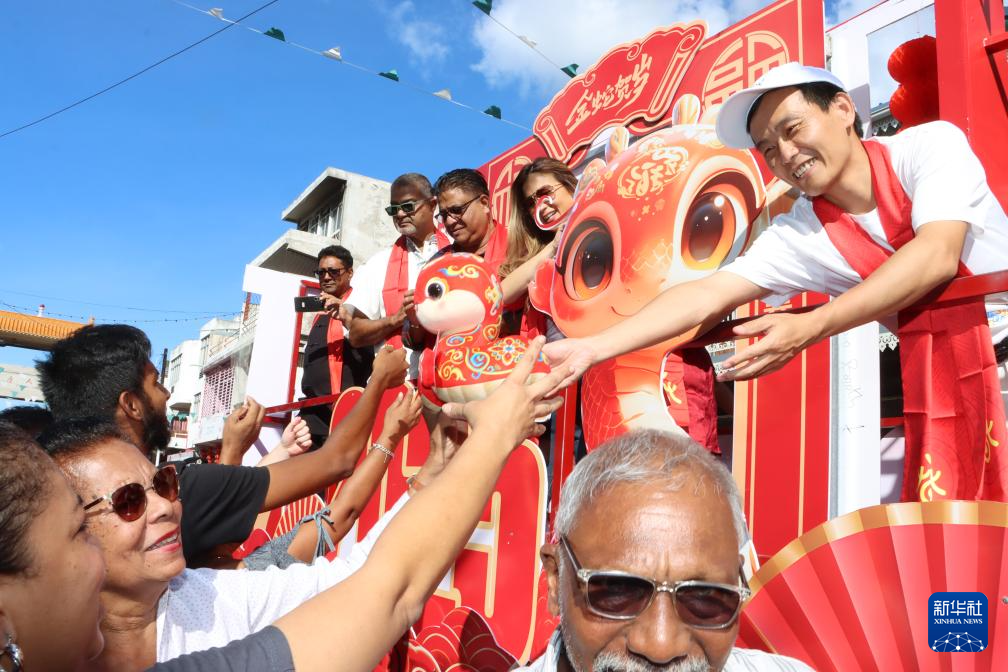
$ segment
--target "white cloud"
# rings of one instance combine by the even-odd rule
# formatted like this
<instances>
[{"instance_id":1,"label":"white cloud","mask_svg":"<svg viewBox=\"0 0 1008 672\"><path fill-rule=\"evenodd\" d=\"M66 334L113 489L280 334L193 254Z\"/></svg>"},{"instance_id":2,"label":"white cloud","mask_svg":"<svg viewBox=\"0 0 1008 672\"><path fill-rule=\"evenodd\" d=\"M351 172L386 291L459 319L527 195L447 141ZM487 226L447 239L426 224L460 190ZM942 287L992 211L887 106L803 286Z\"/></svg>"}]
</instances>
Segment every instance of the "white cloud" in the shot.
<instances>
[{"instance_id":1,"label":"white cloud","mask_svg":"<svg viewBox=\"0 0 1008 672\"><path fill-rule=\"evenodd\" d=\"M422 19L412 0L406 0L390 8L383 7L389 18L388 30L391 35L407 48L412 55L423 64L427 64L444 61L449 52L445 40L446 35L444 27L432 21Z\"/></svg>"},{"instance_id":2,"label":"white cloud","mask_svg":"<svg viewBox=\"0 0 1008 672\"><path fill-rule=\"evenodd\" d=\"M658 26L703 18L711 35L766 4L769 0L583 0L576 3L559 3L540 0L499 0L493 4L493 16L513 31L535 41L539 50L561 68L572 62L579 64L581 73L615 45L642 37ZM521 95L549 95L564 85L568 78L542 57L487 17L480 17L474 29L473 37L483 56L473 68L484 76L490 85L497 88L517 87Z\"/></svg>"}]
</instances>

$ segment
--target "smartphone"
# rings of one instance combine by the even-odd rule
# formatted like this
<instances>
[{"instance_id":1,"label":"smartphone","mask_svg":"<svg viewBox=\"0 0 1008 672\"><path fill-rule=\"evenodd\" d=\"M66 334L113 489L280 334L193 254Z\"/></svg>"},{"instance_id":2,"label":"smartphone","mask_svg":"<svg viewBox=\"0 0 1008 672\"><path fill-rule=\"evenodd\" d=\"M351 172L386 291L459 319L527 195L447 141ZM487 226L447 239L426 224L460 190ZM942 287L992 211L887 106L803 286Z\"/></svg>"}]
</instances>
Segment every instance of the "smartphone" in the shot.
<instances>
[{"instance_id":1,"label":"smartphone","mask_svg":"<svg viewBox=\"0 0 1008 672\"><path fill-rule=\"evenodd\" d=\"M321 297L315 296L300 296L294 298L294 311L303 313L308 312L321 312L325 310L325 302Z\"/></svg>"}]
</instances>

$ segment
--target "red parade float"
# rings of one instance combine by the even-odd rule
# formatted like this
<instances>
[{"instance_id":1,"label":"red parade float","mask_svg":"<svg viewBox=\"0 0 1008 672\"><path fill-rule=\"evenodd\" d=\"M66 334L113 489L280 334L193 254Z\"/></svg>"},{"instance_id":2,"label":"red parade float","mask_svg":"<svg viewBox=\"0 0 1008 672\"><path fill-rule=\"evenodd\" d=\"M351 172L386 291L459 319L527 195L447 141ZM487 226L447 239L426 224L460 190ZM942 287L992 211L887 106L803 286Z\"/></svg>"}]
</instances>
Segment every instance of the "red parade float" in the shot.
<instances>
[{"instance_id":1,"label":"red parade float","mask_svg":"<svg viewBox=\"0 0 1008 672\"><path fill-rule=\"evenodd\" d=\"M582 428L589 448L632 427L680 425L701 442L724 448L741 491L759 567L752 576L753 595L743 612L739 644L798 657L818 669L993 669L997 649L1008 644L1008 615L1000 597L1008 595L1008 505L991 502L880 503L855 492L865 464L878 473L879 431L902 424L897 414L880 415L878 389L870 390L868 420L856 409L865 381L878 387L878 358L859 359L856 339L840 337L811 346L777 373L734 385L734 411L717 423L716 410L688 405L682 392L693 385L690 348L732 341L730 325L722 325L686 347L668 343L607 362L585 375ZM793 200L756 153L724 148L711 126L719 104L775 66L791 61L827 66L822 0L782 0L711 36L702 20L665 27L614 49L561 90L535 120L533 136L482 165L496 213L508 213L509 187L520 168L542 155L562 159L581 177L576 202L558 248L558 259L592 243L606 247L613 263L591 287L579 282L577 264L541 268L529 297L569 336L595 332L638 310L665 285L707 275L739 255L778 212L788 210ZM553 424L551 475L539 447L527 441L511 458L472 538L407 638L385 661L389 670L504 670L539 656L556 624L546 609L538 550L549 532L548 513L574 463L576 394L570 388ZM991 189L1008 206L1008 169L998 155L1008 144L1008 36L1001 2L935 0L935 35L902 44L889 57L889 70L899 85L890 103L891 114L905 127L940 117L961 127L984 165ZM924 636L928 594L949 590L981 591L990 599L990 646L969 658L933 652ZM415 428L393 460L382 483L338 553L362 537L403 492L428 453L426 428ZM935 300L948 301L1008 291L1008 271L953 281ZM268 409L278 419L303 406L335 402L334 423L346 414L359 392L303 401L294 401L299 321L295 330L288 403ZM324 504L316 497L273 513L266 537L281 533ZM693 218L712 199L719 199L720 220L699 225ZM783 308L799 310L825 302L825 296L804 293ZM736 323L771 310L758 301L735 311ZM842 25L835 26L832 69L838 68ZM867 350L878 347L877 331L869 335ZM302 295L318 286L302 281Z\"/></svg>"}]
</instances>

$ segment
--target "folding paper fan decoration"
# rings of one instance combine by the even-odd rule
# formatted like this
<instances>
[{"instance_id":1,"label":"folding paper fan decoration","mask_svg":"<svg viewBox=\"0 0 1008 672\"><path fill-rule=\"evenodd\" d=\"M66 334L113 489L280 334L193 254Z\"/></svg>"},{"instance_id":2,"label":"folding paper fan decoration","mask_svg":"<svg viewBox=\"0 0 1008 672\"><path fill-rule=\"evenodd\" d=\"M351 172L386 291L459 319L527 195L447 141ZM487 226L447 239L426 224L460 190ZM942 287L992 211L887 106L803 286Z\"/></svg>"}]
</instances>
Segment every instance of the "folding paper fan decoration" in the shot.
<instances>
[{"instance_id":1,"label":"folding paper fan decoration","mask_svg":"<svg viewBox=\"0 0 1008 672\"><path fill-rule=\"evenodd\" d=\"M820 672L870 670L911 670L951 672L1008 668L1008 606L1003 599L1008 593L1008 504L993 502L942 501L926 503L904 503L865 508L827 522L796 539L763 565L750 582L754 593L740 617L739 643L743 646L764 649L801 659ZM980 592L988 597L987 646L977 653L935 652L929 641L929 597L936 592Z\"/></svg>"}]
</instances>

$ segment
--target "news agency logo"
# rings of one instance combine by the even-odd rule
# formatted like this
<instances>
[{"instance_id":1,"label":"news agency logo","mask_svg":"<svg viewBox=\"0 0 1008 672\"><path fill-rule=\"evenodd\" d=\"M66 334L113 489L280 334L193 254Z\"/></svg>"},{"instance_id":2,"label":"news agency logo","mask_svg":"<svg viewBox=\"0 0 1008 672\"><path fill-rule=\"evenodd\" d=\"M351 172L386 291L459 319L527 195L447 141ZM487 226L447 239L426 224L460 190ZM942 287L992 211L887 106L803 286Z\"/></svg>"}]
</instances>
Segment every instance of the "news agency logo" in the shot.
<instances>
[{"instance_id":1,"label":"news agency logo","mask_svg":"<svg viewBox=\"0 0 1008 672\"><path fill-rule=\"evenodd\" d=\"M986 596L979 592L936 592L930 596L928 605L929 619L928 631L929 647L935 652L981 652L988 646L988 601Z\"/></svg>"}]
</instances>

